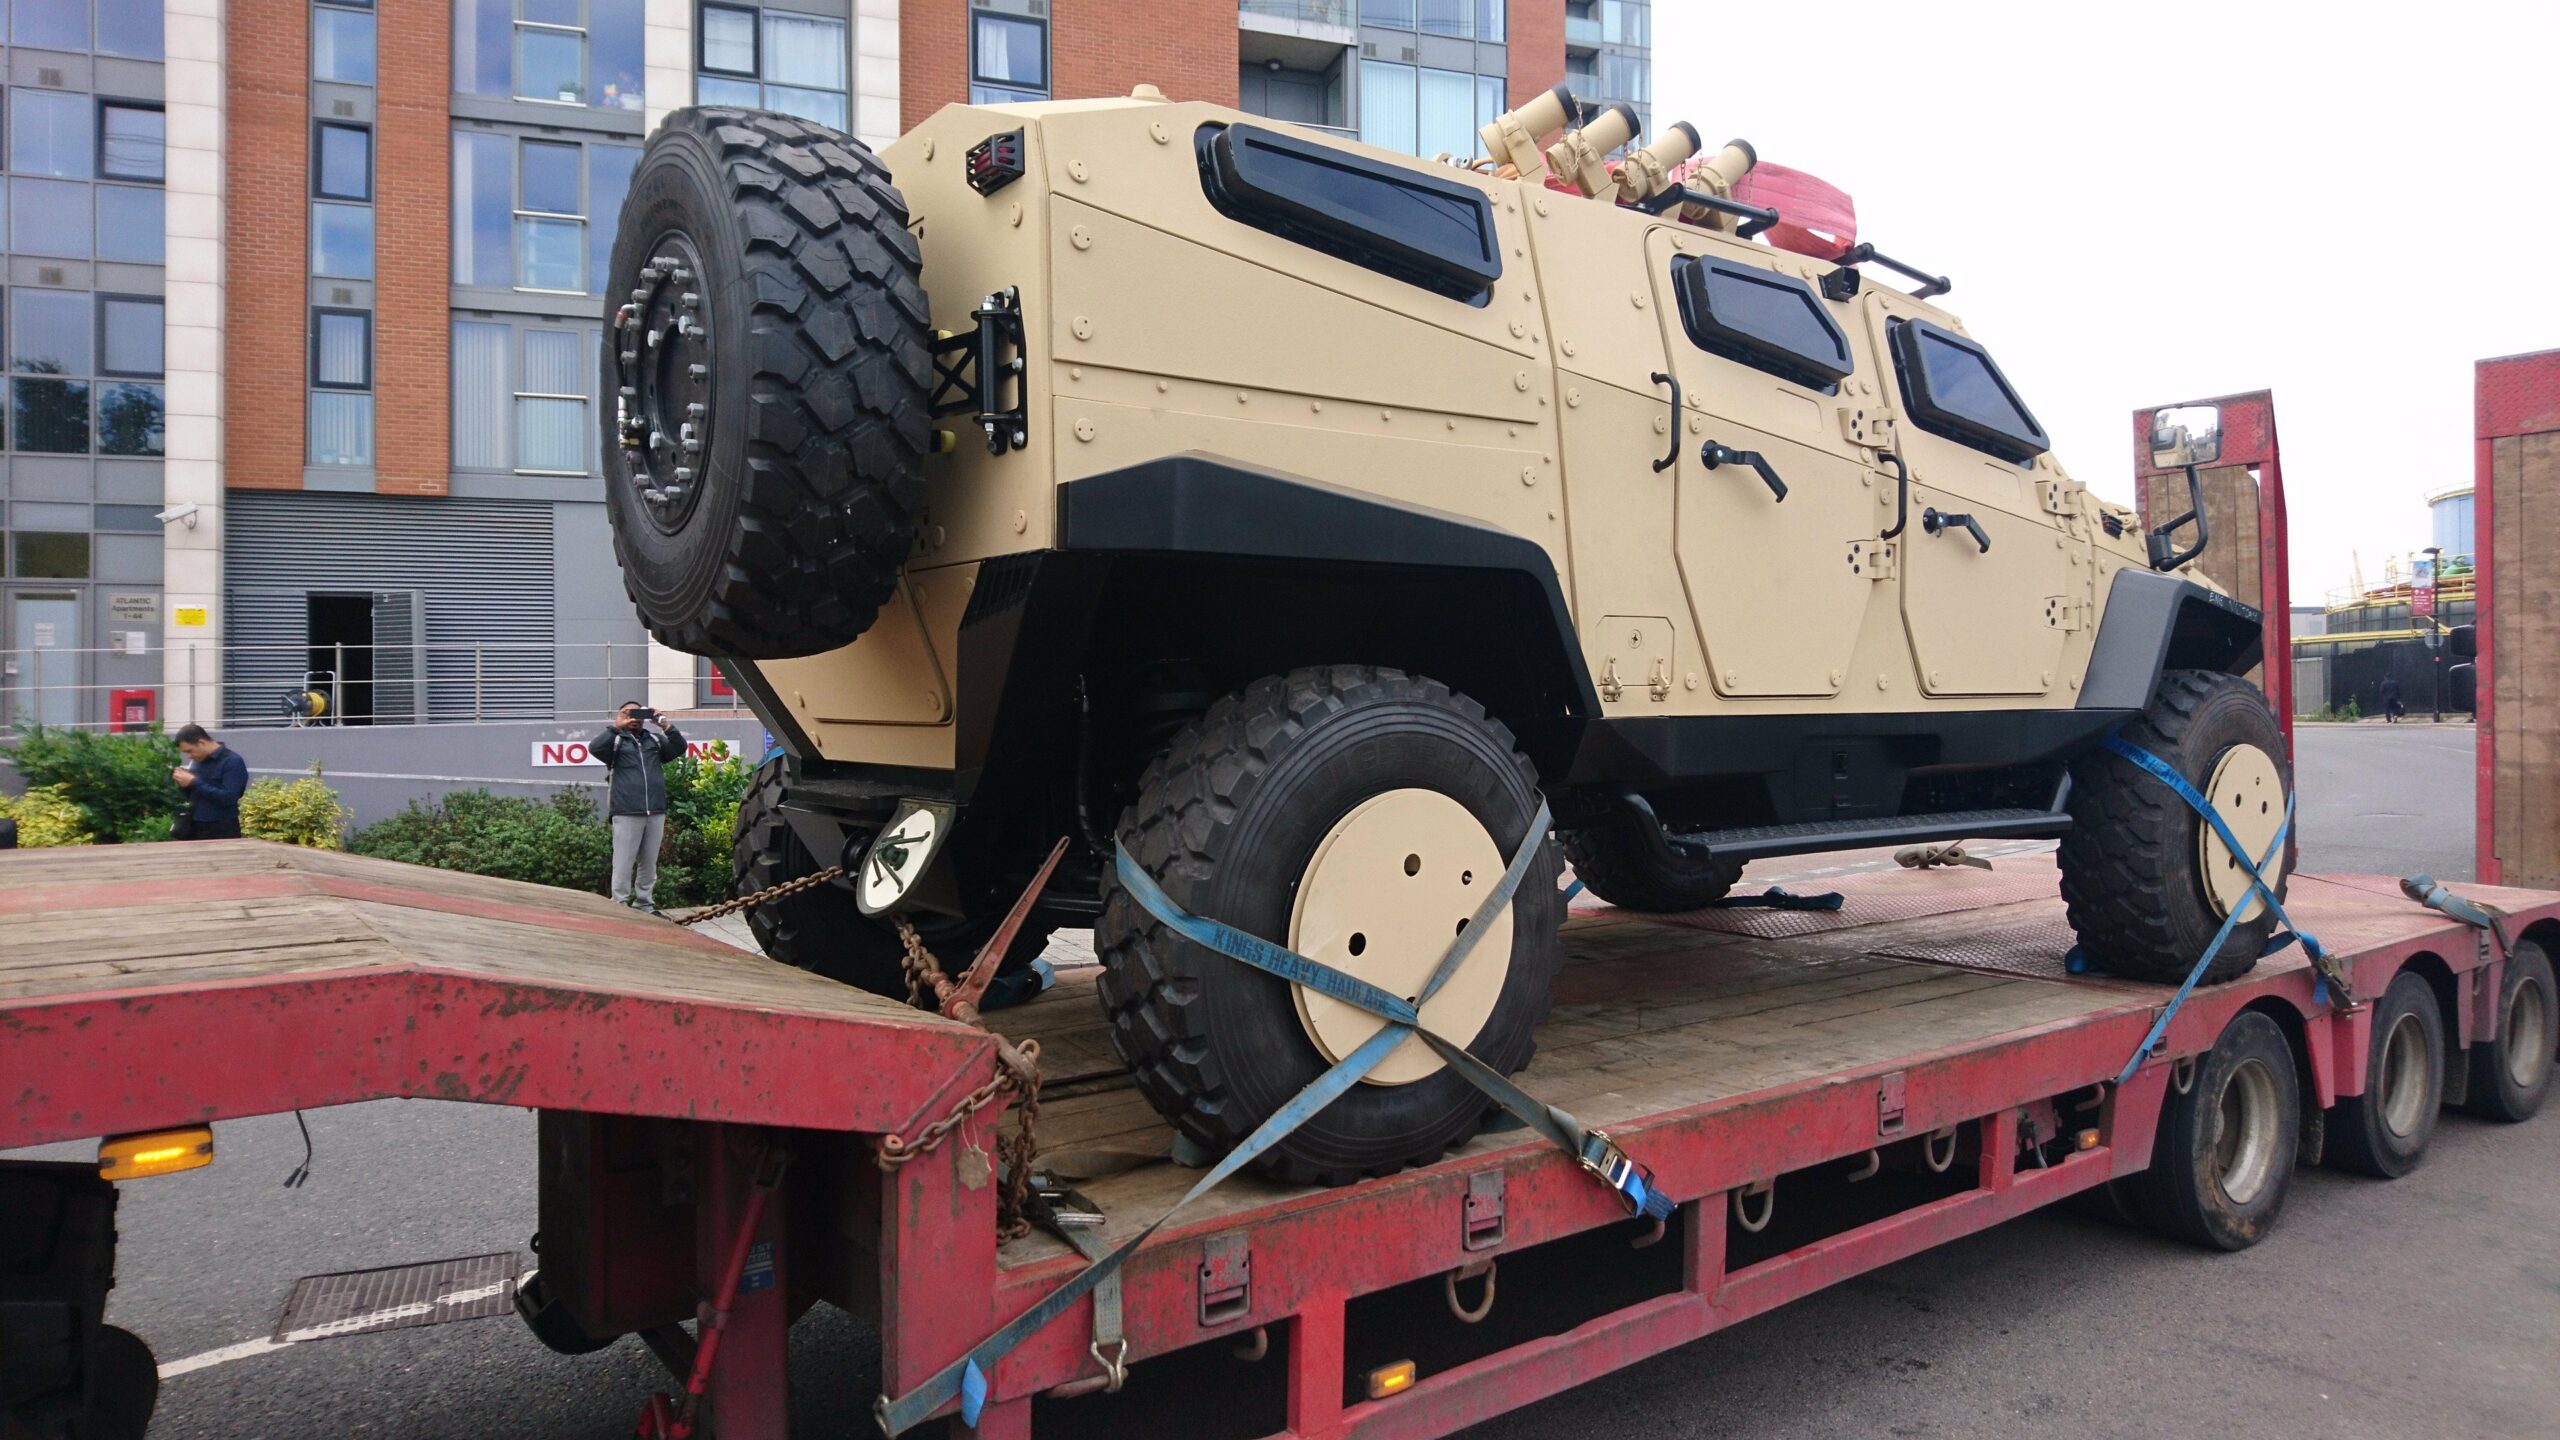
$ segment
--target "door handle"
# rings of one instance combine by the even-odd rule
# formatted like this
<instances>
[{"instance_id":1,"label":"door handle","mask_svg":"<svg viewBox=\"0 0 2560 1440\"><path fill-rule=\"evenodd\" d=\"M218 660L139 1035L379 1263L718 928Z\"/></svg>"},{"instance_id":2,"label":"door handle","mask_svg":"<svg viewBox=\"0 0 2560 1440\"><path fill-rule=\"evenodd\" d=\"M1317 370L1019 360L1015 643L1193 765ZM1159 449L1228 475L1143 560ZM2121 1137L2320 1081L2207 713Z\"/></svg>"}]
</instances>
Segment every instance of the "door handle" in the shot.
<instances>
[{"instance_id":1,"label":"door handle","mask_svg":"<svg viewBox=\"0 0 2560 1440\"><path fill-rule=\"evenodd\" d=\"M1968 513L1951 513L1938 511L1933 507L1924 508L1922 519L1924 531L1933 536L1950 529L1962 529L1968 531L1977 542L1980 553L1986 553L1990 547L1987 533L1975 518Z\"/></svg>"},{"instance_id":2,"label":"door handle","mask_svg":"<svg viewBox=\"0 0 2560 1440\"><path fill-rule=\"evenodd\" d=\"M1705 468L1713 470L1728 464L1744 465L1755 471L1771 491L1776 501L1783 502L1788 496L1788 487L1759 452L1734 450L1714 441L1708 441L1702 446L1701 461Z\"/></svg>"},{"instance_id":3,"label":"door handle","mask_svg":"<svg viewBox=\"0 0 2560 1440\"><path fill-rule=\"evenodd\" d=\"M1658 474L1676 464L1682 419L1682 390L1676 375L1654 372L1650 378L1654 384L1669 386L1671 410L1669 447L1665 457L1653 462L1652 469Z\"/></svg>"},{"instance_id":4,"label":"door handle","mask_svg":"<svg viewBox=\"0 0 2560 1440\"><path fill-rule=\"evenodd\" d=\"M1897 473L1896 519L1892 527L1883 532L1879 538L1889 540L1903 533L1907 526L1910 479L1906 463L1896 454L1889 451L1877 451L1879 458L1890 463Z\"/></svg>"}]
</instances>

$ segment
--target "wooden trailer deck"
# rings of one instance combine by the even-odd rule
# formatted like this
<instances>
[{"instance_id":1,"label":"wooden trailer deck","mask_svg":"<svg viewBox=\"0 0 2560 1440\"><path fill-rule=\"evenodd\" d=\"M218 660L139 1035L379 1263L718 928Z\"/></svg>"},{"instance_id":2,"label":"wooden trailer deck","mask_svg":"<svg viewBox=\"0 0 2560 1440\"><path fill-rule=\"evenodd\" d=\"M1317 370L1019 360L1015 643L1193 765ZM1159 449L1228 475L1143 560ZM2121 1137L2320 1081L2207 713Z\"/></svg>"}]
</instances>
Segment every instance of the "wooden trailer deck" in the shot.
<instances>
[{"instance_id":1,"label":"wooden trailer deck","mask_svg":"<svg viewBox=\"0 0 2560 1440\"><path fill-rule=\"evenodd\" d=\"M1839 911L1713 910L1682 916L1641 916L1578 902L1565 931L1567 958L1533 1064L1517 1078L1533 1094L1617 1135L1642 1159L1641 1136L1651 1125L1803 1090L1847 1086L1939 1056L1976 1054L2005 1042L2095 1031L2121 1042L2078 1046L2078 1064L2054 1076L2050 1093L2113 1078L2172 992L2161 985L2065 971L2073 943L2050 854L2001 859L1997 872L1950 868L1841 877ZM1075 1168L1168 1153L1173 1139L1116 1060L1092 986L1099 967L1066 969L1048 995L990 1021L1009 1035L1040 1038L1046 1094L1040 1117L1041 1152ZM2476 935L2403 897L2394 878L2360 875L2299 875L2292 881L2287 909L2349 963L2422 945L2471 954ZM1163 1161L1076 1184L1108 1216L1105 1237L1116 1240L1152 1224L1198 1175ZM2215 1014L2214 990L2289 991L2309 1010L2313 975L2297 945L2230 985L2200 990L2191 1008ZM1184 1225L1282 1203L1304 1193L1245 1176L1231 1181L1184 1213ZM1037 1230L1001 1250L1008 1270L1067 1256L1067 1246ZM1450 1153L1451 1162L1539 1147L1518 1132L1488 1134ZM2524 913L2553 901L2541 892L2462 885L2463 894Z\"/></svg>"}]
</instances>

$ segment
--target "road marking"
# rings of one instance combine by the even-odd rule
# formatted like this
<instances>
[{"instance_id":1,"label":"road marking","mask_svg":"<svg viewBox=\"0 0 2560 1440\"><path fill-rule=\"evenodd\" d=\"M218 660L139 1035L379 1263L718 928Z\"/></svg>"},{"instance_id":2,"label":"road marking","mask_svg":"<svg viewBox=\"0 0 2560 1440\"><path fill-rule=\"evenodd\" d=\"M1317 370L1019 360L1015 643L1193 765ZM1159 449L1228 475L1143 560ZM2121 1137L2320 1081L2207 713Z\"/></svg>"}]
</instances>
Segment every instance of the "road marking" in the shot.
<instances>
[{"instance_id":1,"label":"road marking","mask_svg":"<svg viewBox=\"0 0 2560 1440\"><path fill-rule=\"evenodd\" d=\"M283 1349L290 1345L350 1333L379 1323L429 1313L438 1306L463 1304L497 1295L507 1288L506 1281L442 1294L431 1302L417 1301L290 1331L282 1340L266 1336L211 1350L160 1365L157 1374L163 1380Z\"/></svg>"}]
</instances>

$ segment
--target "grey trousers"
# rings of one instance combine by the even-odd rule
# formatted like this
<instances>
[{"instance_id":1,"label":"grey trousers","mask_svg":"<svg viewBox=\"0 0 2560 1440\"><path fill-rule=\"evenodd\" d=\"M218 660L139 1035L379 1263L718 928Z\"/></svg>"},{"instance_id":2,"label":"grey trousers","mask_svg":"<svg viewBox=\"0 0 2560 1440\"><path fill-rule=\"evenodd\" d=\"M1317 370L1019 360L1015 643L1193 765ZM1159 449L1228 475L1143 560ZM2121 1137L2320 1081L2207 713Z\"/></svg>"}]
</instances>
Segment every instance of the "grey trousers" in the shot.
<instances>
[{"instance_id":1,"label":"grey trousers","mask_svg":"<svg viewBox=\"0 0 2560 1440\"><path fill-rule=\"evenodd\" d=\"M666 814L649 815L615 815L611 817L612 847L611 898L620 903L635 898L642 904L652 904L658 857L664 833Z\"/></svg>"}]
</instances>

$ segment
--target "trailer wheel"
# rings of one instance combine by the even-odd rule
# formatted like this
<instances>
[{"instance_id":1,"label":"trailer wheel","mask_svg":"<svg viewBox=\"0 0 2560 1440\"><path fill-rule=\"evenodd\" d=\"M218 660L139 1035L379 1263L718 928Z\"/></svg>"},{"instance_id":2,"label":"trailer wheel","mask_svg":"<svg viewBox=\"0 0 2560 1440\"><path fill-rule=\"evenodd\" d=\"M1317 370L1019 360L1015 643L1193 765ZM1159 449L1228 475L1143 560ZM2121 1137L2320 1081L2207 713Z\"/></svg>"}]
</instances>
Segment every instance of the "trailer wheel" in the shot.
<instances>
[{"instance_id":1,"label":"trailer wheel","mask_svg":"<svg viewBox=\"0 0 2560 1440\"><path fill-rule=\"evenodd\" d=\"M1437 682L1377 667L1338 666L1265 678L1216 703L1149 766L1118 831L1123 844L1179 905L1380 984L1418 987L1500 874L1538 811L1538 778L1507 730L1478 704ZM1106 869L1096 943L1114 1042L1147 1098L1189 1139L1217 1154L1232 1148L1382 1022L1178 937L1135 902ZM1429 1161L1476 1132L1489 1102L1418 1039L1412 1039L1256 1163L1261 1172L1295 1183L1337 1184ZM1422 1010L1431 1026L1504 1074L1526 1065L1561 957L1562 904L1554 846L1543 836L1525 881L1461 970Z\"/></svg>"},{"instance_id":2,"label":"trailer wheel","mask_svg":"<svg viewBox=\"0 0 2560 1440\"><path fill-rule=\"evenodd\" d=\"M2184 1094L2172 1086L2164 1103L2151 1166L2124 1183L2128 1208L2156 1231L2206 1247L2235 1252L2262 1240L2282 1207L2298 1153L2302 1100L2292 1053L2279 1026L2263 1013L2243 1012L2228 1025L2210 1052L2200 1059Z\"/></svg>"},{"instance_id":3,"label":"trailer wheel","mask_svg":"<svg viewBox=\"0 0 2560 1440\"><path fill-rule=\"evenodd\" d=\"M770 659L823 653L864 634L889 596L912 543L929 432L930 320L907 208L880 161L858 141L804 120L747 110L690 107L673 112L652 135L631 178L608 271L601 444L608 515L628 594L657 638L687 652Z\"/></svg>"},{"instance_id":4,"label":"trailer wheel","mask_svg":"<svg viewBox=\"0 0 2560 1440\"><path fill-rule=\"evenodd\" d=\"M862 914L851 889L832 883L754 906L745 913L749 927L766 954L782 962L876 994L902 999L906 995L903 942L891 922ZM783 760L777 756L758 766L742 798L734 832L732 894L745 896L810 874L822 868L780 813L785 791ZM957 976L992 934L1001 916L968 917L918 916L912 923L947 973ZM1044 951L1051 928L1034 912L998 964L999 975L1027 966Z\"/></svg>"},{"instance_id":5,"label":"trailer wheel","mask_svg":"<svg viewBox=\"0 0 2560 1440\"><path fill-rule=\"evenodd\" d=\"M2553 964L2546 946L2536 941L2519 941L2510 953L2501 989L2499 1030L2496 1040L2469 1048L2471 1071L2466 1111L2481 1117L2511 1123L2526 1120L2538 1111L2552 1083L2556 1045L2560 1045L2560 988L2555 988Z\"/></svg>"},{"instance_id":6,"label":"trailer wheel","mask_svg":"<svg viewBox=\"0 0 2560 1440\"><path fill-rule=\"evenodd\" d=\"M2418 1167L2434 1130L2442 1096L2445 1049L2444 1022L2435 992L2423 976L2404 968L2375 1006L2364 1095L2341 1098L2327 1134L2332 1148L2328 1157L2336 1167L2381 1178L2396 1178Z\"/></svg>"},{"instance_id":7,"label":"trailer wheel","mask_svg":"<svg viewBox=\"0 0 2560 1440\"><path fill-rule=\"evenodd\" d=\"M2235 906L2243 913L2202 977L2207 984L2229 981L2253 969L2274 927L2272 911L2248 888L2245 874L2202 818L2160 780L2110 750L2098 747L2072 762L2071 823L2060 844L2061 890L2084 956L2099 969L2130 978L2172 984L2182 982ZM2166 672L2149 708L2124 728L2122 738L2160 758L2208 797L2255 861L2280 826L2292 781L2281 729L2258 688L2235 676L2204 670ZM2290 846L2275 859L2274 891L2283 898L2291 863Z\"/></svg>"},{"instance_id":8,"label":"trailer wheel","mask_svg":"<svg viewBox=\"0 0 2560 1440\"><path fill-rule=\"evenodd\" d=\"M1644 818L1619 810L1598 824L1558 833L1565 857L1586 889L1619 909L1645 913L1683 913L1701 909L1723 899L1740 877L1744 865L1738 860L1685 861L1663 855L1658 825L1654 835L1643 834Z\"/></svg>"}]
</instances>

